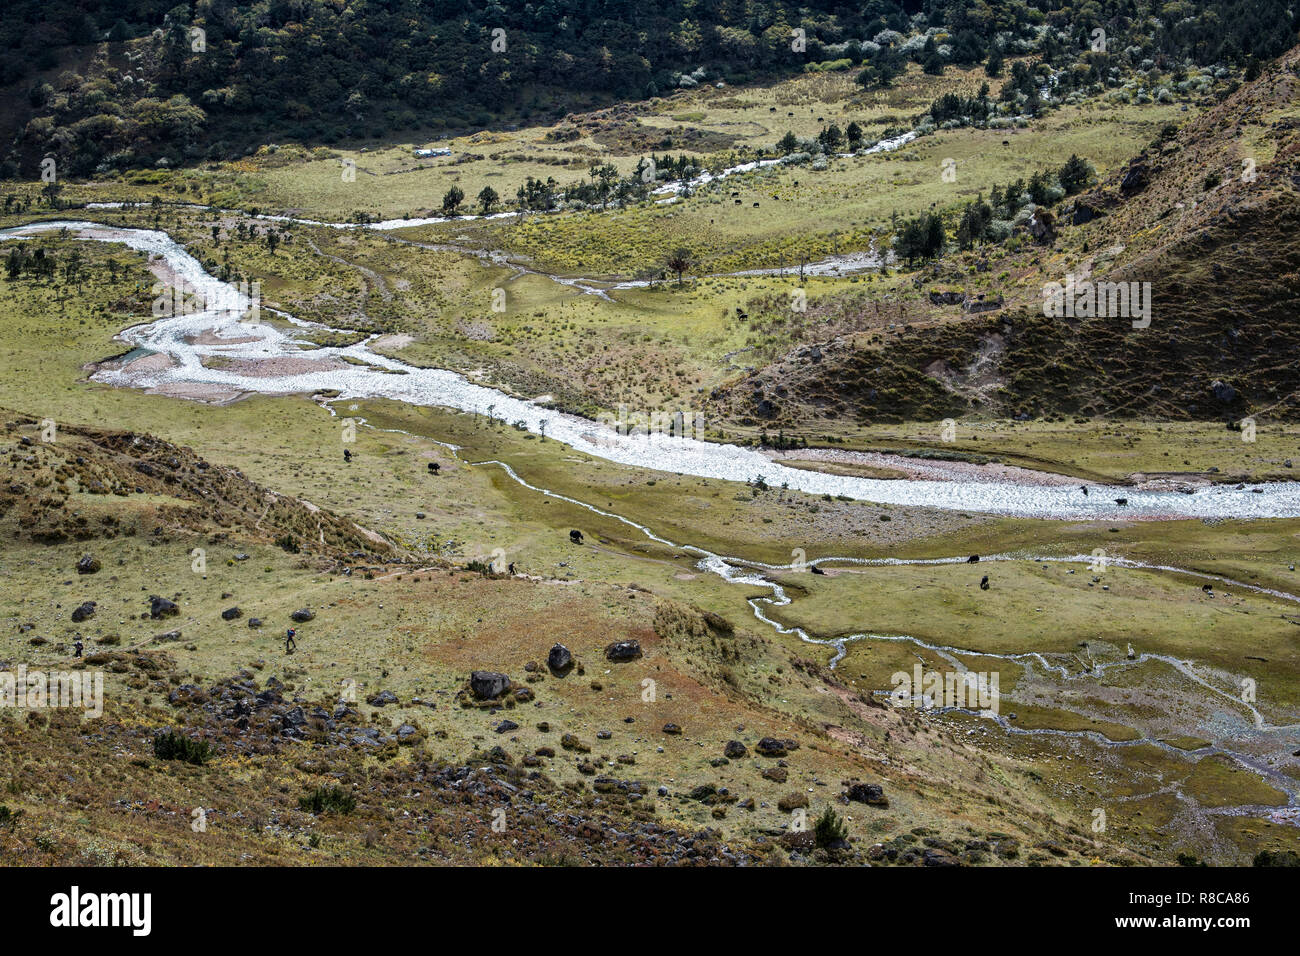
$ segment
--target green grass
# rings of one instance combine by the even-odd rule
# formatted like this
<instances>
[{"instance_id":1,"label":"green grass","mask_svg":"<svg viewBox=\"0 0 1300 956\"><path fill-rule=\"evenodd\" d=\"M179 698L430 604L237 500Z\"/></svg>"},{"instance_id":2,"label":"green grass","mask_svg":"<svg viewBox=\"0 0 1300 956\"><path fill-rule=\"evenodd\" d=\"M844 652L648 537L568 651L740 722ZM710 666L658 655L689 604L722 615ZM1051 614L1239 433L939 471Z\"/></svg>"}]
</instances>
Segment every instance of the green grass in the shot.
<instances>
[{"instance_id":1,"label":"green grass","mask_svg":"<svg viewBox=\"0 0 1300 956\"><path fill-rule=\"evenodd\" d=\"M889 816L847 815L851 834L873 840L924 822L1050 833L1086 825L1098 792L1135 797L1147 816L1112 810L1121 843L1154 854L1179 830L1177 800L1159 796L1165 780L1180 779L1204 806L1276 802L1277 792L1263 779L1145 745L1111 748L1086 738L1072 761L1046 736L1010 737L982 723L880 711L858 702L917 661L916 644L876 641L854 644L828 684L823 668L832 651L778 635L754 620L745 599L767 593L698 571L693 554L652 542L624 524L522 488L483 459L505 459L528 481L637 521L675 541L770 564L835 555L920 558L972 553L1112 553L1211 572L1295 593L1295 521L1068 524L890 508L615 466L476 416L376 401L334 403L337 411L401 433L360 428L351 464L342 460L338 421L304 397L255 397L217 408L88 383L82 365L122 350L112 335L147 315L153 276L125 249L75 242L90 268L83 284L8 282L0 309L0 408L162 436L279 491L345 514L409 548L417 563L350 575L265 541L179 526L157 541L139 537L12 548L0 563L13 585L0 602L0 619L35 623L58 643L73 633L61 610L91 598L103 608L84 630L89 649L147 646L161 627L138 619L142 593L178 594L185 616L166 681L112 674L120 720L151 731L174 715L164 702L170 686L249 672L279 675L311 701L335 695L342 677L396 692L403 703L368 718L416 723L436 760L502 744L518 757L556 739L522 718L517 742L494 734L486 714L449 705L469 670L485 666L518 676L562 640L588 665L583 678L540 683L546 714L585 740L635 714L637 723L595 753L609 772L674 781L675 790L711 781L766 801L852 773L886 779ZM418 364L454 368L513 391L581 409L702 407L710 393L810 336L838 334L845 290L919 298L907 276L807 284L816 324L798 330L754 306L789 295L790 278L699 279L597 299L536 277L359 232L301 228L273 256L263 244L211 238L207 213L164 208L157 220L206 262L260 278L269 304L352 331L394 333L382 348ZM1113 681L1053 681L989 653L1121 654L1125 646L1192 659L1226 692L1243 676L1257 680L1260 709L1272 723L1290 722L1300 701L1290 604L1220 586L1210 599L1194 578L1109 568L1095 588L1086 569L1019 561L996 564L848 569L831 576L781 575L794 603L767 613L826 637L867 630L966 648L972 669L999 669L1019 728L1095 731L1108 740L1218 741L1213 714L1243 714L1230 700L1205 695L1163 664L1113 672ZM1115 169L1178 107L1065 109L1016 134L955 131L924 138L902 154L728 182L681 205L427 229L420 234L523 250L545 268L590 275L657 269L664 249L688 239L709 268L729 269L858 247L890 217L953 202L1076 153ZM403 147L356 155L359 167L384 174L336 184L336 157L284 150L240 164L67 190L70 198L195 197L338 218L357 208L395 216L435 204L455 176L470 196L486 181L507 195L516 177L559 170L536 159L605 148L623 168L636 161L617 131L556 145L531 130L454 144L485 158L417 171ZM814 445L831 432L848 448L944 453L1070 473L1089 483L1152 474L1283 477L1297 428L1262 422L1253 446L1219 426L1060 421L1019 423L970 419L944 444L937 422L868 427L845 421L807 429ZM825 118L863 117L878 131L921 109L939 89L978 81L965 73L934 81L914 75L879 101L829 73L762 90L702 90L660 103L638 119L672 137L683 123L740 145L770 142L788 127L809 136ZM322 794L316 769L239 757L206 768L263 809L291 812L295 794ZM769 785L747 764L711 765L731 727L803 737L788 785ZM613 635L640 635L665 691L659 709L640 711L642 668L606 667L600 651ZM782 823L774 809L716 820L705 806L678 800L656 808L662 820L738 833ZM180 502L162 495L107 502L76 491L68 506L94 522L110 512L144 520ZM59 762L53 729L3 726L28 744L5 749ZM498 548L531 579L508 580L449 571L489 559ZM1262 824L1217 823L1244 854L1280 839ZM291 664L279 651L291 611L315 607ZM53 648L29 645L13 626L0 643L4 655L55 661ZM724 616L737 630L723 638L675 607L693 605ZM103 552L107 573L83 580L69 570L86 546ZM154 791L136 769L105 774L107 790ZM347 858L377 860L354 819L346 824ZM153 226L154 210L95 213L105 222ZM233 602L268 622L261 632L219 617ZM666 720L686 726L689 747L657 749ZM191 571L190 550L202 540L209 551L207 576ZM547 771L571 787L587 777L558 760ZM752 439L758 431L724 423L710 437ZM174 844L150 852L192 863L194 852ZM945 157L958 159L957 184L937 176ZM51 236L40 241L63 258L75 241ZM507 311L491 312L491 291L507 289ZM1054 269L1021 256L998 266ZM623 771L612 758L636 750L636 764ZM39 824L55 826L62 810L42 809ZM938 654L919 651L927 667L949 667ZM116 282L106 275L109 256L124 267ZM568 542L570 527L588 535L582 548ZM460 444L459 459L435 441Z\"/></svg>"}]
</instances>

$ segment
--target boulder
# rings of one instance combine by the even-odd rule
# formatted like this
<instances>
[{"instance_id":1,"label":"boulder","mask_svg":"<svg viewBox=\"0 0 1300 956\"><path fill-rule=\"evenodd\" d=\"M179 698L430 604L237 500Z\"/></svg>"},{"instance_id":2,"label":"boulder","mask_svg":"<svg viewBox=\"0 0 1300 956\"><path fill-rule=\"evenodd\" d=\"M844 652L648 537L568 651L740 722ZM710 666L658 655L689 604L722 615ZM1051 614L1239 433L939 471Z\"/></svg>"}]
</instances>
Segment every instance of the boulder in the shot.
<instances>
[{"instance_id":1,"label":"boulder","mask_svg":"<svg viewBox=\"0 0 1300 956\"><path fill-rule=\"evenodd\" d=\"M888 800L883 793L883 789L879 784L858 783L851 784L845 795L849 801L863 803L868 805L885 807L889 806Z\"/></svg>"},{"instance_id":2,"label":"boulder","mask_svg":"<svg viewBox=\"0 0 1300 956\"><path fill-rule=\"evenodd\" d=\"M566 671L572 667L573 661L571 653L565 645L557 643L551 648L547 658L547 666L554 672L561 673Z\"/></svg>"},{"instance_id":3,"label":"boulder","mask_svg":"<svg viewBox=\"0 0 1300 956\"><path fill-rule=\"evenodd\" d=\"M614 662L625 662L637 659L642 657L642 650L638 640L632 639L611 643L605 649L605 656L607 660Z\"/></svg>"},{"instance_id":4,"label":"boulder","mask_svg":"<svg viewBox=\"0 0 1300 956\"><path fill-rule=\"evenodd\" d=\"M789 752L798 748L798 743L790 739L781 739L770 737L763 737L756 745L755 749L758 754L765 757L777 758L787 756Z\"/></svg>"},{"instance_id":5,"label":"boulder","mask_svg":"<svg viewBox=\"0 0 1300 956\"><path fill-rule=\"evenodd\" d=\"M1120 183L1120 190L1126 197L1142 191L1148 184L1150 171L1146 163L1140 160L1135 160L1129 167Z\"/></svg>"},{"instance_id":6,"label":"boulder","mask_svg":"<svg viewBox=\"0 0 1300 956\"><path fill-rule=\"evenodd\" d=\"M92 601L88 601L79 605L72 613L71 618L74 623L79 623L94 616L96 608L96 602Z\"/></svg>"},{"instance_id":7,"label":"boulder","mask_svg":"<svg viewBox=\"0 0 1300 956\"><path fill-rule=\"evenodd\" d=\"M1104 214L1102 209L1083 200L1079 200L1074 207L1071 221L1072 225L1078 226L1089 222L1100 217Z\"/></svg>"},{"instance_id":8,"label":"boulder","mask_svg":"<svg viewBox=\"0 0 1300 956\"><path fill-rule=\"evenodd\" d=\"M724 747L724 756L730 759L738 759L747 756L747 748L742 742L735 740L729 740Z\"/></svg>"},{"instance_id":9,"label":"boulder","mask_svg":"<svg viewBox=\"0 0 1300 956\"><path fill-rule=\"evenodd\" d=\"M1003 307L1004 299L1000 294L989 295L982 293L963 300L963 311L967 313L980 313L999 309Z\"/></svg>"},{"instance_id":10,"label":"boulder","mask_svg":"<svg viewBox=\"0 0 1300 956\"><path fill-rule=\"evenodd\" d=\"M95 557L88 553L82 556L76 563L76 569L79 574L93 574L99 571L101 567L100 561Z\"/></svg>"},{"instance_id":11,"label":"boulder","mask_svg":"<svg viewBox=\"0 0 1300 956\"><path fill-rule=\"evenodd\" d=\"M178 605L167 599L157 596L151 596L149 615L151 619L160 619L164 617L175 616L179 615L179 609Z\"/></svg>"},{"instance_id":12,"label":"boulder","mask_svg":"<svg viewBox=\"0 0 1300 956\"><path fill-rule=\"evenodd\" d=\"M503 719L494 729L496 733L501 734L519 729L519 725L515 722L508 719Z\"/></svg>"},{"instance_id":13,"label":"boulder","mask_svg":"<svg viewBox=\"0 0 1300 956\"><path fill-rule=\"evenodd\" d=\"M1228 405L1233 402L1237 395L1235 388L1221 381L1217 380L1211 384L1211 390L1216 400Z\"/></svg>"},{"instance_id":14,"label":"boulder","mask_svg":"<svg viewBox=\"0 0 1300 956\"><path fill-rule=\"evenodd\" d=\"M301 608L291 613L291 618L294 622L303 623L313 620L315 616L314 612L307 608Z\"/></svg>"},{"instance_id":15,"label":"boulder","mask_svg":"<svg viewBox=\"0 0 1300 956\"><path fill-rule=\"evenodd\" d=\"M495 699L504 695L511 688L511 679L503 673L483 671L473 671L470 676L470 689L476 698L482 700Z\"/></svg>"},{"instance_id":16,"label":"boulder","mask_svg":"<svg viewBox=\"0 0 1300 956\"><path fill-rule=\"evenodd\" d=\"M222 619L228 621L234 620L242 617L243 612L239 607L236 606L225 609L221 614Z\"/></svg>"},{"instance_id":17,"label":"boulder","mask_svg":"<svg viewBox=\"0 0 1300 956\"><path fill-rule=\"evenodd\" d=\"M663 728L663 733L669 735L682 735L682 728L678 725L669 721Z\"/></svg>"},{"instance_id":18,"label":"boulder","mask_svg":"<svg viewBox=\"0 0 1300 956\"><path fill-rule=\"evenodd\" d=\"M392 692L388 690L384 690L367 698L367 703L373 706L382 707L391 704L395 704L399 703L398 697Z\"/></svg>"},{"instance_id":19,"label":"boulder","mask_svg":"<svg viewBox=\"0 0 1300 956\"><path fill-rule=\"evenodd\" d=\"M960 862L950 854L940 849L931 848L923 851L922 856L922 862L924 866L933 867L948 867L959 866Z\"/></svg>"}]
</instances>

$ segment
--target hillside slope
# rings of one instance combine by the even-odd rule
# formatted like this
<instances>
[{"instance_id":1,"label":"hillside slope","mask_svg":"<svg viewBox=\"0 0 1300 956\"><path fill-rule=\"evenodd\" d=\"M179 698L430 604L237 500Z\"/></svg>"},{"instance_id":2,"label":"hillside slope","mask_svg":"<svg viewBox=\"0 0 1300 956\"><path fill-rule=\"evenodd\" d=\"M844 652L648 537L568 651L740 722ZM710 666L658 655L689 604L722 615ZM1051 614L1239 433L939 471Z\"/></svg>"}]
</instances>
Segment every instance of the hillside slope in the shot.
<instances>
[{"instance_id":1,"label":"hillside slope","mask_svg":"<svg viewBox=\"0 0 1300 956\"><path fill-rule=\"evenodd\" d=\"M1294 360L1300 341L1293 308L1300 288L1300 114L1295 101L1299 47L1216 105L1179 129L1169 129L1121 171L1063 209L1061 231L1050 249L1027 243L1001 260L997 294L1005 300L1002 309L967 312L959 303L975 293L972 277L991 271L986 249L953 255L899 283L895 290L863 305L882 317L874 330L802 348L715 393L714 407L724 419L792 428L814 420L847 417L865 422L939 418L975 412L1007 417L1072 414L1234 421L1248 414L1293 417L1300 408L1300 366ZM1069 275L1094 281L1150 283L1151 326L1135 329L1128 317L1050 318L1043 313L1043 289Z\"/></svg>"},{"instance_id":2,"label":"hillside slope","mask_svg":"<svg viewBox=\"0 0 1300 956\"><path fill-rule=\"evenodd\" d=\"M683 865L803 862L920 865L1129 862L1148 858L1150 835L1118 832L1101 845L1087 836L1085 809L1072 807L1069 787L1033 771L1033 754L984 754L970 746L964 725L880 705L793 647L640 587L471 570L385 551L346 519L264 491L233 472L149 437L66 426L53 444L41 442L37 421L8 413L0 440L11 473L4 491L0 672L103 674L103 714L85 719L77 708L0 708L1 860L6 863L179 864L601 863ZM809 826L829 806L848 820L850 842L822 848L795 820L806 809ZM154 743L165 730L210 749L190 763ZM482 698L469 677L474 670L503 674L507 692ZM557 642L568 648L574 661L560 672L545 663ZM611 639L636 643L633 660L608 655ZM283 653L283 627L298 628L296 652ZM275 539L300 534L301 551L288 554ZM302 525L320 528L328 544L311 545ZM206 568L194 568L194 546L206 550ZM73 657L73 640L84 640L85 657ZM646 701L647 674L659 692Z\"/></svg>"}]
</instances>

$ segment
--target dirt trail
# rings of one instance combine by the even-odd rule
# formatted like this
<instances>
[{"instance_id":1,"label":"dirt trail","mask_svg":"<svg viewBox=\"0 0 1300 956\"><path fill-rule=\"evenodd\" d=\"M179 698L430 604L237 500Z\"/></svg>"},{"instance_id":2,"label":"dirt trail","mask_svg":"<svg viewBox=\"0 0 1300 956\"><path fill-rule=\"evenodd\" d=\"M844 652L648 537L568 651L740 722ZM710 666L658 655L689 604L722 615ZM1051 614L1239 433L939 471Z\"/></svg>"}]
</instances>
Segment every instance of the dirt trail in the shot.
<instances>
[{"instance_id":1,"label":"dirt trail","mask_svg":"<svg viewBox=\"0 0 1300 956\"><path fill-rule=\"evenodd\" d=\"M368 297L371 283L384 301L389 303L392 299L392 294L385 279L379 273L360 264L351 262L341 257L323 252L311 237L307 237L306 242L313 252L333 262L358 271L369 280L365 293Z\"/></svg>"}]
</instances>

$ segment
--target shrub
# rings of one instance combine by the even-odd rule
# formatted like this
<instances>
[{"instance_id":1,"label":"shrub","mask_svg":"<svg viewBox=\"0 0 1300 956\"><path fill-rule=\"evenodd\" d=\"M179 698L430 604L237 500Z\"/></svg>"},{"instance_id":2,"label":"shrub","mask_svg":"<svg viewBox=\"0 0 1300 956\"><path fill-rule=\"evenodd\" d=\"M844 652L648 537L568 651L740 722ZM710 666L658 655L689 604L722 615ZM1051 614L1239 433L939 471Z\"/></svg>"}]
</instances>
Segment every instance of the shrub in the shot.
<instances>
[{"instance_id":1,"label":"shrub","mask_svg":"<svg viewBox=\"0 0 1300 956\"><path fill-rule=\"evenodd\" d=\"M153 742L154 753L157 758L165 760L178 760L196 765L202 765L215 754L215 749L205 741L194 740L172 730L167 730L156 733Z\"/></svg>"},{"instance_id":2,"label":"shrub","mask_svg":"<svg viewBox=\"0 0 1300 956\"><path fill-rule=\"evenodd\" d=\"M321 785L305 796L299 798L299 809L317 816L328 811L348 815L355 809L356 801L352 794L337 785Z\"/></svg>"},{"instance_id":3,"label":"shrub","mask_svg":"<svg viewBox=\"0 0 1300 956\"><path fill-rule=\"evenodd\" d=\"M846 840L848 835L847 827L837 813L828 805L816 821L814 829L815 845L820 848L827 848L838 842Z\"/></svg>"},{"instance_id":4,"label":"shrub","mask_svg":"<svg viewBox=\"0 0 1300 956\"><path fill-rule=\"evenodd\" d=\"M1293 851L1288 850L1272 851L1265 850L1257 854L1253 860L1253 867L1295 867L1300 866L1300 856Z\"/></svg>"}]
</instances>

